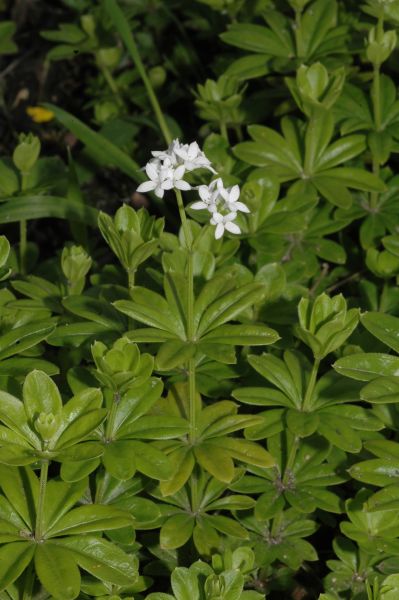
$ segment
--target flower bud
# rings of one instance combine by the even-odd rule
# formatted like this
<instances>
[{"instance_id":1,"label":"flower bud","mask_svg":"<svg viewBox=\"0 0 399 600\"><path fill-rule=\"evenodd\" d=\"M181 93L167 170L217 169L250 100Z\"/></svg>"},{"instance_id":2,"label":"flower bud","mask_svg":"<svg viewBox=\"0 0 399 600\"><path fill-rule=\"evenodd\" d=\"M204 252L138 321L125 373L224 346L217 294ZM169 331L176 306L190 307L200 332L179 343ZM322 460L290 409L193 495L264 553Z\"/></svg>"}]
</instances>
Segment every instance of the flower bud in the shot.
<instances>
[{"instance_id":1,"label":"flower bud","mask_svg":"<svg viewBox=\"0 0 399 600\"><path fill-rule=\"evenodd\" d=\"M51 413L47 413L41 412L38 417L35 421L34 425L36 430L40 435L44 441L49 441L53 436L57 430L59 425L59 419Z\"/></svg>"},{"instance_id":2,"label":"flower bud","mask_svg":"<svg viewBox=\"0 0 399 600\"><path fill-rule=\"evenodd\" d=\"M161 66L155 66L149 70L148 76L153 86L157 88L161 87L165 82L166 80L166 73L165 69Z\"/></svg>"},{"instance_id":3,"label":"flower bud","mask_svg":"<svg viewBox=\"0 0 399 600\"><path fill-rule=\"evenodd\" d=\"M90 14L85 14L87 15L82 15L80 20L82 29L83 29L86 34L91 38L95 38L96 32L96 25L94 17Z\"/></svg>"},{"instance_id":4,"label":"flower bud","mask_svg":"<svg viewBox=\"0 0 399 600\"><path fill-rule=\"evenodd\" d=\"M309 67L302 65L299 68L297 72L297 81L298 89L301 95L301 96L314 102L318 102L321 97L327 88L329 83L329 77L327 69L320 63L315 63Z\"/></svg>"},{"instance_id":5,"label":"flower bud","mask_svg":"<svg viewBox=\"0 0 399 600\"><path fill-rule=\"evenodd\" d=\"M121 56L121 49L115 46L116 47L104 48L99 49L96 55L98 64L113 70L119 63Z\"/></svg>"},{"instance_id":6,"label":"flower bud","mask_svg":"<svg viewBox=\"0 0 399 600\"><path fill-rule=\"evenodd\" d=\"M97 102L94 107L95 118L98 123L102 124L113 118L117 117L119 113L119 108L117 103L111 100L101 102Z\"/></svg>"},{"instance_id":7,"label":"flower bud","mask_svg":"<svg viewBox=\"0 0 399 600\"><path fill-rule=\"evenodd\" d=\"M345 298L340 294L331 298L324 293L316 298L313 303L307 298L302 298L298 305L299 327L296 328L296 335L306 344L311 348L316 359L321 359L341 346L345 340L349 337L357 325L359 318L359 309L353 309L348 310Z\"/></svg>"},{"instance_id":8,"label":"flower bud","mask_svg":"<svg viewBox=\"0 0 399 600\"><path fill-rule=\"evenodd\" d=\"M40 154L41 145L39 138L31 133L27 134L21 134L19 137L19 143L15 149L13 155L13 161L18 170L24 175L29 174L36 162Z\"/></svg>"},{"instance_id":9,"label":"flower bud","mask_svg":"<svg viewBox=\"0 0 399 600\"><path fill-rule=\"evenodd\" d=\"M75 246L64 247L61 258L61 266L64 274L68 281L73 282L83 279L91 268L92 260L85 250L80 246L73 245Z\"/></svg>"},{"instance_id":10,"label":"flower bud","mask_svg":"<svg viewBox=\"0 0 399 600\"><path fill-rule=\"evenodd\" d=\"M378 250L374 248L370 248L367 252L366 257L366 265L371 272L378 277L385 278L390 278L399 274L399 258L395 256L391 253L385 250L378 252Z\"/></svg>"},{"instance_id":11,"label":"flower bud","mask_svg":"<svg viewBox=\"0 0 399 600\"><path fill-rule=\"evenodd\" d=\"M393 30L385 32L379 32L377 27L373 27L370 31L369 34L367 50L367 59L375 66L380 66L383 62L387 60L396 47L397 39L397 33Z\"/></svg>"}]
</instances>

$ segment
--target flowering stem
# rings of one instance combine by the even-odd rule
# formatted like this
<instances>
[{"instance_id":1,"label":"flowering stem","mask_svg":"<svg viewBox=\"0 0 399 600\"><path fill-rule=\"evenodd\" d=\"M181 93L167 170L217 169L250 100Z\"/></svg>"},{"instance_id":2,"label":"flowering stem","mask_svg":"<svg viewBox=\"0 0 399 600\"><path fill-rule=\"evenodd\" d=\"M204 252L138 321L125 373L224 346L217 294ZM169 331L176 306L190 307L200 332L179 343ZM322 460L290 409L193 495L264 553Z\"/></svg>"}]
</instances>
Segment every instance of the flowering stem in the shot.
<instances>
[{"instance_id":1,"label":"flowering stem","mask_svg":"<svg viewBox=\"0 0 399 600\"><path fill-rule=\"evenodd\" d=\"M105 439L106 443L110 442L112 439L113 432L115 421L116 416L118 408L121 398L119 391L116 391L113 396L113 399L110 411L108 416L105 433Z\"/></svg>"},{"instance_id":2,"label":"flowering stem","mask_svg":"<svg viewBox=\"0 0 399 600\"><path fill-rule=\"evenodd\" d=\"M380 65L374 65L373 78L371 94L373 106L374 123L375 129L377 132L381 130L381 96L380 73ZM378 200L379 196L378 192L370 192L370 209L377 209ZM379 160L373 155L373 172L378 178L380 170Z\"/></svg>"},{"instance_id":3,"label":"flowering stem","mask_svg":"<svg viewBox=\"0 0 399 600\"><path fill-rule=\"evenodd\" d=\"M307 411L309 410L312 399L313 393L317 378L317 375L320 363L320 359L315 359L315 361L311 373L303 403L302 410Z\"/></svg>"},{"instance_id":4,"label":"flowering stem","mask_svg":"<svg viewBox=\"0 0 399 600\"><path fill-rule=\"evenodd\" d=\"M304 49L302 31L302 10L298 8L295 12L295 35L296 43L297 57L302 58L304 55Z\"/></svg>"},{"instance_id":5,"label":"flowering stem","mask_svg":"<svg viewBox=\"0 0 399 600\"><path fill-rule=\"evenodd\" d=\"M228 142L229 142L228 133L227 127L225 122L224 121L220 121L220 131L223 138Z\"/></svg>"},{"instance_id":6,"label":"flowering stem","mask_svg":"<svg viewBox=\"0 0 399 600\"><path fill-rule=\"evenodd\" d=\"M109 87L113 93L117 102L119 106L123 107L123 101L120 95L119 89L113 76L109 68L105 65L98 61L99 68L103 76Z\"/></svg>"},{"instance_id":7,"label":"flowering stem","mask_svg":"<svg viewBox=\"0 0 399 600\"><path fill-rule=\"evenodd\" d=\"M135 274L136 270L129 269L127 270L128 278L128 285L130 291L134 286L135 284Z\"/></svg>"},{"instance_id":8,"label":"flowering stem","mask_svg":"<svg viewBox=\"0 0 399 600\"><path fill-rule=\"evenodd\" d=\"M106 0L106 7L128 50L140 76L144 84L146 91L165 141L170 144L172 140L172 136L153 88L150 80L147 75L145 67L142 61L133 35L123 13L115 0Z\"/></svg>"},{"instance_id":9,"label":"flowering stem","mask_svg":"<svg viewBox=\"0 0 399 600\"><path fill-rule=\"evenodd\" d=\"M20 221L19 225L20 235L19 254L20 252L20 271L22 275L26 275L26 263L27 241L27 222L25 219ZM24 192L27 187L27 180L28 174L21 174L21 191Z\"/></svg>"},{"instance_id":10,"label":"flowering stem","mask_svg":"<svg viewBox=\"0 0 399 600\"><path fill-rule=\"evenodd\" d=\"M43 514L47 481L48 474L49 460L42 460L41 463L40 479L39 488L39 495L37 507L35 529L35 541L42 541L43 529Z\"/></svg>"},{"instance_id":11,"label":"flowering stem","mask_svg":"<svg viewBox=\"0 0 399 600\"><path fill-rule=\"evenodd\" d=\"M184 233L186 247L191 250L192 242L192 236L191 231L189 227L186 215L182 196L181 191L175 188L175 193L177 201L178 208Z\"/></svg>"},{"instance_id":12,"label":"flowering stem","mask_svg":"<svg viewBox=\"0 0 399 600\"><path fill-rule=\"evenodd\" d=\"M294 436L287 461L284 472L283 481L284 484L287 484L288 481L290 476L293 465L294 465L298 447L299 443L299 438L295 437Z\"/></svg>"},{"instance_id":13,"label":"flowering stem","mask_svg":"<svg viewBox=\"0 0 399 600\"><path fill-rule=\"evenodd\" d=\"M186 216L181 191L175 188L175 192L185 238L185 243L187 250L187 266L188 288L187 311L187 339L193 342L194 334L194 320L193 316L194 310L194 285L193 262L193 237ZM196 434L196 390L195 367L195 361L192 357L188 362L189 403L189 420L190 426L189 437L191 444L195 440Z\"/></svg>"}]
</instances>

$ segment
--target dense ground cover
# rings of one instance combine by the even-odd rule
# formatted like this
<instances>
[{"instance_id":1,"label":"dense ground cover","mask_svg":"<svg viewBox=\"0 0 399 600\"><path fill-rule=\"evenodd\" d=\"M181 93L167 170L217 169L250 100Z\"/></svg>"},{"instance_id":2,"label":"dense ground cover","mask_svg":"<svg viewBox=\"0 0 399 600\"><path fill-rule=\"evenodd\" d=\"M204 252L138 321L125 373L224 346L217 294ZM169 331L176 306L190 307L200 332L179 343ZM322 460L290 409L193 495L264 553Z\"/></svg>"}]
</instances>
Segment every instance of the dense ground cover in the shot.
<instances>
[{"instance_id":1,"label":"dense ground cover","mask_svg":"<svg viewBox=\"0 0 399 600\"><path fill-rule=\"evenodd\" d=\"M399 1L271 0L62 0L52 3L2 0L0 30L1 155L0 166L0 558L0 600L98 598L147 600L394 600L399 598L399 377L399 179L396 173L399 148L398 50Z\"/></svg>"}]
</instances>

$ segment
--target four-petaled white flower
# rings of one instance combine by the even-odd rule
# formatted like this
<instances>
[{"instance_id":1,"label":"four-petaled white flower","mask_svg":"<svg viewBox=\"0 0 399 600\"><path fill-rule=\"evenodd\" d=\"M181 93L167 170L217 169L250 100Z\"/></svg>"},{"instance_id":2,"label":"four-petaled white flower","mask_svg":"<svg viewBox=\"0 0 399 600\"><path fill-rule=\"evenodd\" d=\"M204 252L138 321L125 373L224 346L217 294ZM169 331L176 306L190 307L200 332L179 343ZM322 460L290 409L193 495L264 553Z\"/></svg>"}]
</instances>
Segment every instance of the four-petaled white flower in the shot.
<instances>
[{"instance_id":1,"label":"four-petaled white flower","mask_svg":"<svg viewBox=\"0 0 399 600\"><path fill-rule=\"evenodd\" d=\"M144 182L138 186L137 191L140 192L145 192L154 191L155 195L162 199L166 190L172 189L173 185L170 166L166 165L163 165L157 161L151 161L146 164L145 170L149 180Z\"/></svg>"},{"instance_id":2,"label":"four-petaled white flower","mask_svg":"<svg viewBox=\"0 0 399 600\"><path fill-rule=\"evenodd\" d=\"M144 168L149 179L137 187L137 192L146 192L153 191L159 198L163 198L165 191L173 189L187 191L192 189L190 184L183 178L186 173L196 169L205 168L216 174L210 162L196 142L189 144L182 144L175 138L166 151L152 151L152 158ZM211 215L210 223L215 226L215 238L218 239L222 237L225 230L234 234L241 234L239 226L234 222L238 212L250 212L248 208L244 203L239 201L240 189L237 184L229 188L225 188L222 180L219 176L207 185L199 185L198 190L200 200L192 204L191 208L195 210L207 210Z\"/></svg>"},{"instance_id":3,"label":"four-petaled white flower","mask_svg":"<svg viewBox=\"0 0 399 600\"><path fill-rule=\"evenodd\" d=\"M231 212L225 215L218 212L214 212L210 221L211 225L216 225L215 234L215 239L220 239L223 235L225 230L226 230L234 234L240 234L241 230L237 224L233 222L236 219L237 213Z\"/></svg>"},{"instance_id":4,"label":"four-petaled white flower","mask_svg":"<svg viewBox=\"0 0 399 600\"><path fill-rule=\"evenodd\" d=\"M243 203L238 201L240 194L240 189L238 185L234 185L233 187L227 189L221 188L220 192L225 201L227 208L232 212L237 212L239 211L249 213L250 211L248 207Z\"/></svg>"}]
</instances>

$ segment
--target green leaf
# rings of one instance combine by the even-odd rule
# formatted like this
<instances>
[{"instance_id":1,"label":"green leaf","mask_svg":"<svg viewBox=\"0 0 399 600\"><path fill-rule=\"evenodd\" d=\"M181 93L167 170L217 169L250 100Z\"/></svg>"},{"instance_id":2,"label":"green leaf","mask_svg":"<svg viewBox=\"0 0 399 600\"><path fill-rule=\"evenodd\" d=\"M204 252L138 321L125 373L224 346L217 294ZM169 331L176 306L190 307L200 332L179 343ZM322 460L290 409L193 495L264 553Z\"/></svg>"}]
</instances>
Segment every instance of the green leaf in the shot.
<instances>
[{"instance_id":1,"label":"green leaf","mask_svg":"<svg viewBox=\"0 0 399 600\"><path fill-rule=\"evenodd\" d=\"M397 511L399 507L399 485L394 483L375 493L368 499L367 504L367 510L372 511L390 511L392 510Z\"/></svg>"},{"instance_id":2,"label":"green leaf","mask_svg":"<svg viewBox=\"0 0 399 600\"><path fill-rule=\"evenodd\" d=\"M118 586L134 584L137 578L137 560L135 556L127 554L115 545L107 540L92 536L87 535L83 536L73 536L54 541L59 546L67 549L72 552L77 563L85 570L95 577Z\"/></svg>"},{"instance_id":3,"label":"green leaf","mask_svg":"<svg viewBox=\"0 0 399 600\"><path fill-rule=\"evenodd\" d=\"M96 209L64 197L52 196L24 195L23 197L9 198L2 199L4 203L0 204L0 224L4 224L13 223L28 219L29 220L45 218L57 218L84 223L93 228L97 228L97 217L98 213Z\"/></svg>"},{"instance_id":4,"label":"green leaf","mask_svg":"<svg viewBox=\"0 0 399 600\"><path fill-rule=\"evenodd\" d=\"M62 411L62 400L58 389L56 385L48 375L42 371L34 370L26 378L23 387L23 396L25 409L28 417L32 423L42 413L57 415Z\"/></svg>"},{"instance_id":5,"label":"green leaf","mask_svg":"<svg viewBox=\"0 0 399 600\"><path fill-rule=\"evenodd\" d=\"M233 319L244 310L262 300L265 293L265 288L262 284L250 283L224 294L218 299L211 303L209 307L204 312L201 317L198 328L198 335L202 335L212 330L228 321Z\"/></svg>"},{"instance_id":6,"label":"green leaf","mask_svg":"<svg viewBox=\"0 0 399 600\"><path fill-rule=\"evenodd\" d=\"M204 518L209 524L219 531L224 534L242 539L248 539L249 535L248 531L238 523L231 518L220 515L207 515Z\"/></svg>"},{"instance_id":7,"label":"green leaf","mask_svg":"<svg viewBox=\"0 0 399 600\"><path fill-rule=\"evenodd\" d=\"M221 448L209 443L203 443L194 447L194 453L197 460L201 466L218 480L226 483L230 483L234 476L234 464L230 455L230 453Z\"/></svg>"},{"instance_id":8,"label":"green leaf","mask_svg":"<svg viewBox=\"0 0 399 600\"><path fill-rule=\"evenodd\" d=\"M85 319L92 321L101 325L105 328L113 329L122 333L125 328L125 320L115 308L106 301L93 297L81 295L77 296L73 295L63 299L63 304L67 310L76 315Z\"/></svg>"},{"instance_id":9,"label":"green leaf","mask_svg":"<svg viewBox=\"0 0 399 600\"><path fill-rule=\"evenodd\" d=\"M277 332L260 323L261 324L229 325L223 325L215 329L203 337L202 340L208 343L218 343L236 345L249 345L254 346L271 344L276 342L280 337Z\"/></svg>"},{"instance_id":10,"label":"green leaf","mask_svg":"<svg viewBox=\"0 0 399 600\"><path fill-rule=\"evenodd\" d=\"M47 341L50 345L57 346L66 346L79 347L86 342L105 338L103 337L109 333L109 326L105 327L97 323L84 321L82 322L77 322L59 326L49 335Z\"/></svg>"},{"instance_id":11,"label":"green leaf","mask_svg":"<svg viewBox=\"0 0 399 600\"><path fill-rule=\"evenodd\" d=\"M136 471L136 462L134 456L133 450L129 441L117 440L110 443L105 446L104 453L102 458L105 468L110 475L119 480L127 480L131 478Z\"/></svg>"},{"instance_id":12,"label":"green leaf","mask_svg":"<svg viewBox=\"0 0 399 600\"><path fill-rule=\"evenodd\" d=\"M218 438L217 443L236 459L248 464L266 468L274 466L275 462L274 458L258 444L251 441L237 438Z\"/></svg>"},{"instance_id":13,"label":"green leaf","mask_svg":"<svg viewBox=\"0 0 399 600\"><path fill-rule=\"evenodd\" d=\"M395 460L385 458L381 459L372 459L357 463L351 466L348 471L353 478L359 481L379 486L386 486L394 483L395 479L399 481L399 459Z\"/></svg>"},{"instance_id":14,"label":"green leaf","mask_svg":"<svg viewBox=\"0 0 399 600\"><path fill-rule=\"evenodd\" d=\"M79 442L100 425L107 415L107 409L93 409L95 410L90 410L76 417L73 415L74 418L63 431L57 441L56 448L58 450L63 450Z\"/></svg>"},{"instance_id":15,"label":"green leaf","mask_svg":"<svg viewBox=\"0 0 399 600\"><path fill-rule=\"evenodd\" d=\"M399 318L379 312L368 312L361 316L361 321L365 328L378 339L394 350L399 354Z\"/></svg>"},{"instance_id":16,"label":"green leaf","mask_svg":"<svg viewBox=\"0 0 399 600\"><path fill-rule=\"evenodd\" d=\"M16 23L13 21L3 21L0 25L0 54L12 54L18 51L18 47L12 39L12 37L16 31Z\"/></svg>"},{"instance_id":17,"label":"green leaf","mask_svg":"<svg viewBox=\"0 0 399 600\"><path fill-rule=\"evenodd\" d=\"M56 524L58 520L74 506L83 496L87 487L87 480L83 479L76 483L68 483L61 481L51 480L47 482L44 506L44 519L43 528L45 532Z\"/></svg>"},{"instance_id":18,"label":"green leaf","mask_svg":"<svg viewBox=\"0 0 399 600\"><path fill-rule=\"evenodd\" d=\"M19 515L24 521L29 529L32 530L35 517L34 512L34 506L37 506L39 491L39 481L31 469L22 467L18 468L0 465L0 482L3 493Z\"/></svg>"},{"instance_id":19,"label":"green leaf","mask_svg":"<svg viewBox=\"0 0 399 600\"><path fill-rule=\"evenodd\" d=\"M191 570L184 567L178 567L173 570L171 577L171 583L172 589L176 597L180 600L199 600L199 596L198 579L194 571Z\"/></svg>"},{"instance_id":20,"label":"green leaf","mask_svg":"<svg viewBox=\"0 0 399 600\"><path fill-rule=\"evenodd\" d=\"M229 30L220 36L223 41L234 46L253 52L284 58L288 58L294 49L289 45L284 45L281 40L271 29L257 25L253 25L248 23L238 23L230 26Z\"/></svg>"},{"instance_id":21,"label":"green leaf","mask_svg":"<svg viewBox=\"0 0 399 600\"><path fill-rule=\"evenodd\" d=\"M14 357L0 362L0 376L19 377L23 377L35 368L45 372L47 375L52 376L59 374L60 371L57 365L46 360L36 358Z\"/></svg>"},{"instance_id":22,"label":"green leaf","mask_svg":"<svg viewBox=\"0 0 399 600\"><path fill-rule=\"evenodd\" d=\"M54 526L46 532L46 535L53 537L67 535L87 533L98 531L105 531L124 527L128 527L132 525L132 519L126 511L109 506L98 504L90 504L73 509L58 520Z\"/></svg>"},{"instance_id":23,"label":"green leaf","mask_svg":"<svg viewBox=\"0 0 399 600\"><path fill-rule=\"evenodd\" d=\"M137 182L141 182L145 180L145 176L140 169L139 165L117 146L101 134L94 131L73 115L52 104L44 103L44 106L53 112L57 120L74 134L78 139L84 143L90 152L100 164L110 165L118 168ZM96 218L96 227L97 225L97 216Z\"/></svg>"},{"instance_id":24,"label":"green leaf","mask_svg":"<svg viewBox=\"0 0 399 600\"><path fill-rule=\"evenodd\" d=\"M155 365L156 370L164 371L170 370L183 365L191 358L195 355L196 349L195 344L186 341L178 340L169 340L162 344L157 354Z\"/></svg>"},{"instance_id":25,"label":"green leaf","mask_svg":"<svg viewBox=\"0 0 399 600\"><path fill-rule=\"evenodd\" d=\"M136 287L131 291L132 301L119 300L114 303L114 306L123 313L136 320L152 327L170 332L183 339L185 333L183 323L176 318L171 311L165 299L160 295L150 290L140 287Z\"/></svg>"},{"instance_id":26,"label":"green leaf","mask_svg":"<svg viewBox=\"0 0 399 600\"><path fill-rule=\"evenodd\" d=\"M0 337L0 361L16 354L21 353L43 341L55 329L55 320L49 319L48 320L38 321L16 327Z\"/></svg>"},{"instance_id":27,"label":"green leaf","mask_svg":"<svg viewBox=\"0 0 399 600\"><path fill-rule=\"evenodd\" d=\"M168 519L161 528L160 533L160 544L162 548L169 549L175 549L184 545L190 538L192 534L195 522L194 516L187 514L176 514Z\"/></svg>"},{"instance_id":28,"label":"green leaf","mask_svg":"<svg viewBox=\"0 0 399 600\"><path fill-rule=\"evenodd\" d=\"M355 453L360 451L362 447L361 439L351 427L337 417L335 417L329 414L327 414L320 418L320 423L317 431L335 446L347 452Z\"/></svg>"},{"instance_id":29,"label":"green leaf","mask_svg":"<svg viewBox=\"0 0 399 600\"><path fill-rule=\"evenodd\" d=\"M361 353L350 355L337 360L333 366L336 371L348 377L361 381L369 381L380 376L391 376L396 375L399 371L399 358L387 354L379 353Z\"/></svg>"},{"instance_id":30,"label":"green leaf","mask_svg":"<svg viewBox=\"0 0 399 600\"><path fill-rule=\"evenodd\" d=\"M329 169L323 172L323 176L328 177L337 181L337 185L340 182L347 187L371 192L382 192L386 191L386 187L383 181L373 174L362 169L350 167L336 167L338 168Z\"/></svg>"},{"instance_id":31,"label":"green leaf","mask_svg":"<svg viewBox=\"0 0 399 600\"><path fill-rule=\"evenodd\" d=\"M17 579L25 569L31 561L35 550L35 545L30 542L22 542L15 542L3 545L0 549L0 591L2 591Z\"/></svg>"},{"instance_id":32,"label":"green leaf","mask_svg":"<svg viewBox=\"0 0 399 600\"><path fill-rule=\"evenodd\" d=\"M117 436L124 437L146 439L171 439L185 435L188 432L189 426L188 422L184 419L179 417L155 416L144 416L120 429Z\"/></svg>"},{"instance_id":33,"label":"green leaf","mask_svg":"<svg viewBox=\"0 0 399 600\"><path fill-rule=\"evenodd\" d=\"M47 542L42 544L38 544L35 553L35 569L38 577L43 586L51 595L55 600L72 600L78 596L80 591L80 573L73 556L69 551L54 544Z\"/></svg>"},{"instance_id":34,"label":"green leaf","mask_svg":"<svg viewBox=\"0 0 399 600\"><path fill-rule=\"evenodd\" d=\"M130 447L136 462L137 469L149 477L159 480L168 480L172 474L172 467L168 458L161 450L152 445L137 441L130 441Z\"/></svg>"}]
</instances>

